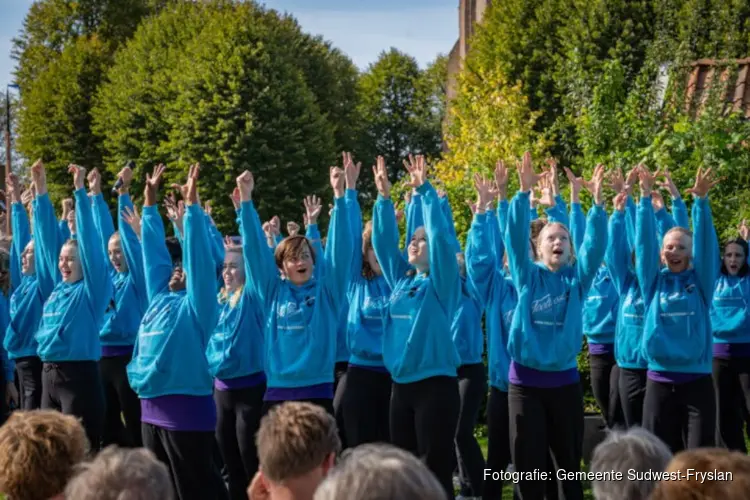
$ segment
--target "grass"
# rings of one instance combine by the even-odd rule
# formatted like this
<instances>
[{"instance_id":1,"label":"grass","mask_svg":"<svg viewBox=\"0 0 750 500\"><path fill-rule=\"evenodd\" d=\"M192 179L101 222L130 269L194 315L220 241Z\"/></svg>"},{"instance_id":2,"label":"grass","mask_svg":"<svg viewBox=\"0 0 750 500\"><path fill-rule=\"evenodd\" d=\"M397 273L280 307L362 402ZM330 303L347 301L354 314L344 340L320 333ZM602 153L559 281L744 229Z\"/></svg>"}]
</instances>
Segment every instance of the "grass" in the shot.
<instances>
[{"instance_id":1,"label":"grass","mask_svg":"<svg viewBox=\"0 0 750 500\"><path fill-rule=\"evenodd\" d=\"M513 485L506 483L503 488L502 500L513 500ZM584 497L585 500L594 500L593 493L589 482L583 481ZM477 438L479 444L485 458L487 457L487 439L486 435L479 435ZM582 462L582 470L586 470L584 465Z\"/></svg>"}]
</instances>

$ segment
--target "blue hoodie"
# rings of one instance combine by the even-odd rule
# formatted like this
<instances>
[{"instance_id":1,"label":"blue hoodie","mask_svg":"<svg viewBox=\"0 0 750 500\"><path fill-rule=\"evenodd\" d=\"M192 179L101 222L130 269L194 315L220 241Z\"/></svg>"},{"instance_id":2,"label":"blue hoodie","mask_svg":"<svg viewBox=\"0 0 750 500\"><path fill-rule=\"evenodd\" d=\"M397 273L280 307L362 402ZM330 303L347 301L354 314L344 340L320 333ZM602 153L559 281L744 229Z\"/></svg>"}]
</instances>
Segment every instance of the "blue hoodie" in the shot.
<instances>
[{"instance_id":1,"label":"blue hoodie","mask_svg":"<svg viewBox=\"0 0 750 500\"><path fill-rule=\"evenodd\" d=\"M741 276L731 276L720 273L716 280L710 314L714 343L750 343L750 311L747 306L750 301L750 275Z\"/></svg>"},{"instance_id":2,"label":"blue hoodie","mask_svg":"<svg viewBox=\"0 0 750 500\"><path fill-rule=\"evenodd\" d=\"M0 347L0 369L1 367L5 383L12 382L14 381L15 363L10 359L7 352L4 348ZM8 299L4 293L0 292L0 328L6 329L10 321Z\"/></svg>"},{"instance_id":3,"label":"blue hoodie","mask_svg":"<svg viewBox=\"0 0 750 500\"><path fill-rule=\"evenodd\" d=\"M223 292L218 294L218 322L210 339L206 354L211 375L220 380L230 380L256 374L264 371L264 355L265 351L263 333L264 320L262 311L250 287L246 284L232 295ZM254 255L243 239L242 255L245 269L250 269L250 259L262 259L267 267L275 267L273 256L268 248L264 248L260 254Z\"/></svg>"},{"instance_id":4,"label":"blue hoodie","mask_svg":"<svg viewBox=\"0 0 750 500\"><path fill-rule=\"evenodd\" d=\"M187 205L184 219L183 268L186 275L186 290L171 292L168 285L173 272L173 265L166 247L164 226L156 205L143 207L142 229L143 259L149 305L143 317L134 348L133 358L127 367L128 378L131 386L141 400L171 395L210 396L213 391L213 383L205 353L210 336L216 325L218 308L215 293L215 269L212 263L211 242L205 216L199 204Z\"/></svg>"},{"instance_id":5,"label":"blue hoodie","mask_svg":"<svg viewBox=\"0 0 750 500\"><path fill-rule=\"evenodd\" d=\"M362 248L363 244L362 237L363 228L361 210L355 190L351 196L348 189L347 194L348 212L350 216L350 229L353 241L353 254L352 267L349 274L350 280L347 290L347 298L349 306L347 313L347 345L351 355L349 359L350 364L371 367L384 368L383 355L383 337L391 291L383 275L375 276L369 280L362 275L363 257Z\"/></svg>"},{"instance_id":6,"label":"blue hoodie","mask_svg":"<svg viewBox=\"0 0 750 500\"><path fill-rule=\"evenodd\" d=\"M508 376L510 360L507 348L510 329L517 304L517 295L511 280L505 277L500 270L502 266L497 264L498 259L501 263L505 245L499 237L494 248L489 244L493 230L491 225L497 222L489 213L475 215L467 240L466 255L467 272L468 278L476 288L483 307L486 312L485 316L487 337L489 379L491 386L504 392L508 392Z\"/></svg>"},{"instance_id":7,"label":"blue hoodie","mask_svg":"<svg viewBox=\"0 0 750 500\"><path fill-rule=\"evenodd\" d=\"M529 193L519 192L510 205L507 232L505 238L511 275L519 295L518 307L514 316L508 348L512 359L523 366L542 371L561 371L570 370L577 367L576 355L580 352L582 340L582 327L581 308L593 280L603 259L607 243L607 214L600 206L594 206L589 213L584 241L575 264L566 266L554 273L541 264L534 264L529 257L530 222L528 213Z\"/></svg>"},{"instance_id":8,"label":"blue hoodie","mask_svg":"<svg viewBox=\"0 0 750 500\"><path fill-rule=\"evenodd\" d=\"M43 362L98 361L102 355L99 332L108 301L112 294L110 278L102 251L101 237L95 228L91 204L85 189L81 188L74 192L77 209L75 213L76 218L78 254L83 278L75 283L65 283L62 279L58 267L58 259L64 242L61 242L53 207L48 195L37 196L37 206L34 212L34 241L41 248L42 259L36 262L36 266L47 266L46 271L54 276L56 285L44 305L43 313L36 336L39 356Z\"/></svg>"},{"instance_id":9,"label":"blue hoodie","mask_svg":"<svg viewBox=\"0 0 750 500\"><path fill-rule=\"evenodd\" d=\"M104 258L107 263L113 286L113 296L110 300L104 318L104 323L100 331L100 338L102 347L133 346L135 341L142 317L148 304L143 264L141 244L132 228L123 218L122 213L125 208L133 208L132 202L128 194L120 195L118 199L118 225L122 251L128 268L127 272L117 272L111 264L108 257L108 243L114 231L114 227L108 206L100 193L92 198L94 209L94 221L100 234L104 252Z\"/></svg>"},{"instance_id":10,"label":"blue hoodie","mask_svg":"<svg viewBox=\"0 0 750 500\"><path fill-rule=\"evenodd\" d=\"M632 263L630 247L627 242L626 213L615 211L610 218L609 225L609 242L605 259L611 277L614 290L619 296L619 300L617 312L615 338L615 359L619 367L627 369L647 369L647 363L641 348L643 337L645 306L641 290Z\"/></svg>"},{"instance_id":11,"label":"blue hoodie","mask_svg":"<svg viewBox=\"0 0 750 500\"><path fill-rule=\"evenodd\" d=\"M251 287L257 301L266 313L264 326L266 371L269 388L298 388L333 383L339 310L345 298L347 278L352 258L352 242L348 235L348 219L345 197L337 198L332 213L325 257L316 259L316 266L326 266L319 279L314 276L305 284L298 286L280 277L276 266L270 266L265 259L252 259L248 262L246 286ZM261 223L252 201L242 202L241 213L243 245L251 255L261 255L268 245L261 231Z\"/></svg>"},{"instance_id":12,"label":"blue hoodie","mask_svg":"<svg viewBox=\"0 0 750 500\"><path fill-rule=\"evenodd\" d=\"M660 270L659 244L652 235L656 233L654 213L650 196L641 198L637 211L636 238L637 273L647 308L642 347L650 370L660 372L710 374L712 370L712 335L709 315L719 263L717 236L714 229L710 207L707 198L696 198L693 207L694 234L693 239L693 267L681 273L673 273L666 267Z\"/></svg>"},{"instance_id":13,"label":"blue hoodie","mask_svg":"<svg viewBox=\"0 0 750 500\"><path fill-rule=\"evenodd\" d=\"M392 291L383 344L383 357L385 365L395 382L403 384L415 382L437 376L456 376L456 370L461 361L452 341L451 325L461 299L461 286L456 255L437 194L432 186L426 182L417 190L422 199L425 234L428 241L429 274L416 273L404 258L399 248L398 231L392 200L379 197L374 207L373 220L373 247L387 282Z\"/></svg>"},{"instance_id":14,"label":"blue hoodie","mask_svg":"<svg viewBox=\"0 0 750 500\"><path fill-rule=\"evenodd\" d=\"M11 360L25 357L36 356L38 347L35 336L42 314L44 303L51 293L55 285L54 276L43 263L40 245L34 245L35 274L23 276L11 295L9 304L10 322L4 335L4 346ZM21 202L14 202L12 206L11 220L13 232L12 244L14 257L20 261L22 253L31 239L30 234L30 227L27 213ZM37 201L33 200L34 210L37 210ZM20 263L12 265L20 267Z\"/></svg>"}]
</instances>

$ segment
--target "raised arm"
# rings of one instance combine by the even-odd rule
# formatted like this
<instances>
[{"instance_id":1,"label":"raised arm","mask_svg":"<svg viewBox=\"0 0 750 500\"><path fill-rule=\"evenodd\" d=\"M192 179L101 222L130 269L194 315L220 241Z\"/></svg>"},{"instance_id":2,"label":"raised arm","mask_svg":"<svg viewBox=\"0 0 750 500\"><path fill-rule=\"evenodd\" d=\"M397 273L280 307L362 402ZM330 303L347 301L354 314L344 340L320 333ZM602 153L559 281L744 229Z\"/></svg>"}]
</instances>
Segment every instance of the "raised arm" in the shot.
<instances>
[{"instance_id":1,"label":"raised arm","mask_svg":"<svg viewBox=\"0 0 750 500\"><path fill-rule=\"evenodd\" d=\"M603 196L602 192L604 180L604 165L598 165L595 170L593 178L589 184L594 200L594 204L590 210L586 223L586 229L584 239L580 249L577 261L577 271L583 294L587 293L596 274L603 261L607 247L607 214L603 207Z\"/></svg>"},{"instance_id":2,"label":"raised arm","mask_svg":"<svg viewBox=\"0 0 750 500\"><path fill-rule=\"evenodd\" d=\"M35 265L42 289L43 295L47 296L61 279L58 264L59 255L62 243L53 206L48 195L46 181L46 173L41 161L37 161L31 168L37 194L36 199L32 206L34 224L33 225L33 232L35 243Z\"/></svg>"},{"instance_id":3,"label":"raised arm","mask_svg":"<svg viewBox=\"0 0 750 500\"><path fill-rule=\"evenodd\" d=\"M399 234L394 207L390 195L390 185L383 157L378 157L374 172L375 180L379 195L373 209L373 229L372 242L374 252L383 272L384 277L390 288L394 289L397 281L405 276L410 267L399 249ZM406 239L407 248L410 240Z\"/></svg>"},{"instance_id":4,"label":"raised arm","mask_svg":"<svg viewBox=\"0 0 750 500\"><path fill-rule=\"evenodd\" d=\"M642 167L640 173L641 195L636 214L636 238L635 242L636 262L635 268L641 290L647 303L651 301L655 292L655 287L659 270L659 242L655 236L656 232L656 222L651 197L654 178L649 171Z\"/></svg>"},{"instance_id":5,"label":"raised arm","mask_svg":"<svg viewBox=\"0 0 750 500\"><path fill-rule=\"evenodd\" d=\"M97 169L93 169L87 176L91 198L90 204L93 204L93 213L94 225L99 233L102 246L102 250L107 268L112 269L108 259L108 244L111 237L115 230L113 221L107 204L102 194L101 187L101 176Z\"/></svg>"},{"instance_id":6,"label":"raised arm","mask_svg":"<svg viewBox=\"0 0 750 500\"><path fill-rule=\"evenodd\" d=\"M349 205L345 198L345 172L341 169L336 167L331 169L331 182L334 192L334 208L330 222L326 247L325 275L323 279L335 303L340 304L344 302L347 288L350 278L353 241L349 234L350 228L348 209ZM354 168L346 164L345 168Z\"/></svg>"},{"instance_id":7,"label":"raised arm","mask_svg":"<svg viewBox=\"0 0 750 500\"><path fill-rule=\"evenodd\" d=\"M208 218L201 208L197 194L197 183L199 172L199 164L191 166L185 190L186 194L186 211L184 223L183 267L186 273L186 285L188 301L194 314L194 319L200 326L206 343L215 328L217 320L218 304L216 298L216 280L215 267L206 264L213 261L211 234L208 227Z\"/></svg>"},{"instance_id":8,"label":"raised arm","mask_svg":"<svg viewBox=\"0 0 750 500\"><path fill-rule=\"evenodd\" d=\"M263 233L259 217L252 201L252 195L254 187L254 179L250 171L246 171L237 178L237 185L240 191L241 201L241 229L243 252L246 257L245 261L246 267L246 282L265 309L270 308L280 281L280 277L275 265L270 266L268 260L262 256L271 253Z\"/></svg>"},{"instance_id":9,"label":"raised arm","mask_svg":"<svg viewBox=\"0 0 750 500\"><path fill-rule=\"evenodd\" d=\"M166 236L162 219L158 211L157 199L158 187L165 168L162 164L154 168L153 174L148 174L144 191L144 204L141 222L141 239L142 243L144 272L148 301L150 302L160 293L167 289L172 274L173 266L165 241Z\"/></svg>"},{"instance_id":10,"label":"raised arm","mask_svg":"<svg viewBox=\"0 0 750 500\"><path fill-rule=\"evenodd\" d=\"M75 199L77 207L75 211L78 247L85 289L87 295L92 305L94 313L103 313L111 296L111 283L108 266L108 261L102 251L102 244L101 237L95 226L92 205L84 186L86 171L83 167L71 165L68 170L74 174Z\"/></svg>"},{"instance_id":11,"label":"raised arm","mask_svg":"<svg viewBox=\"0 0 750 500\"><path fill-rule=\"evenodd\" d=\"M606 265L616 290L621 296L624 292L628 274L631 267L630 262L630 248L627 242L626 230L625 199L625 194L621 193L616 196L614 201L615 209L610 218L608 232L609 232L608 243L605 258Z\"/></svg>"},{"instance_id":12,"label":"raised arm","mask_svg":"<svg viewBox=\"0 0 750 500\"><path fill-rule=\"evenodd\" d=\"M344 164L346 187L346 192L345 196L347 205L349 232L352 243L353 252L351 260L351 268L349 274L350 281L361 273L362 265L362 240L363 226L361 209L358 199L357 184L361 170L361 163L354 163L350 153L344 153Z\"/></svg>"},{"instance_id":13,"label":"raised arm","mask_svg":"<svg viewBox=\"0 0 750 500\"><path fill-rule=\"evenodd\" d=\"M493 246L492 239L493 226L497 226L491 218L491 212L485 212L486 203L484 198L489 196L489 191L484 183L477 182L478 199L477 207L467 239L465 258L468 278L476 291L484 307L488 306L497 272L497 258L502 259L504 248L502 238L498 237Z\"/></svg>"},{"instance_id":14,"label":"raised arm","mask_svg":"<svg viewBox=\"0 0 750 500\"><path fill-rule=\"evenodd\" d=\"M459 253L461 250L455 229L455 223L451 205L450 204L447 194L439 197L440 207L446 222L446 228L449 232L450 240L454 253Z\"/></svg>"},{"instance_id":15,"label":"raised arm","mask_svg":"<svg viewBox=\"0 0 750 500\"><path fill-rule=\"evenodd\" d=\"M704 170L699 168L697 173L695 185L690 191L694 194L693 215L694 228L693 243L693 260L698 280L706 305L710 307L715 286L715 282L719 272L719 245L713 222L711 209L708 199L708 191L720 181L712 179L711 169Z\"/></svg>"},{"instance_id":16,"label":"raised arm","mask_svg":"<svg viewBox=\"0 0 750 500\"><path fill-rule=\"evenodd\" d=\"M583 243L586 232L587 226L586 218L582 209L580 203L571 203L570 221L570 225L569 227L574 248L576 252L580 252L581 246Z\"/></svg>"}]
</instances>

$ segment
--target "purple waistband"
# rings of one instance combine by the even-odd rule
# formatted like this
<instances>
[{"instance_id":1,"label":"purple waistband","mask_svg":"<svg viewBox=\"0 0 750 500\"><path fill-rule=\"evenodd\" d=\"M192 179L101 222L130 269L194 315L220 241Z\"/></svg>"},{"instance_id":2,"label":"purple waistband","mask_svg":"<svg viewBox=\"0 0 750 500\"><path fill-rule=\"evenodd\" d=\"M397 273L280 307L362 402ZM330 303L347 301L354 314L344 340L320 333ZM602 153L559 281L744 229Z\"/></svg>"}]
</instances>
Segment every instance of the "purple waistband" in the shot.
<instances>
[{"instance_id":1,"label":"purple waistband","mask_svg":"<svg viewBox=\"0 0 750 500\"><path fill-rule=\"evenodd\" d=\"M542 388L551 388L560 387L573 384L579 381L579 374L577 368L561 371L542 371L520 365L514 361L511 361L509 372L509 382L515 385Z\"/></svg>"},{"instance_id":2,"label":"purple waistband","mask_svg":"<svg viewBox=\"0 0 750 500\"><path fill-rule=\"evenodd\" d=\"M333 383L325 383L317 385L293 388L267 388L263 401L298 401L312 399L333 399Z\"/></svg>"},{"instance_id":3,"label":"purple waistband","mask_svg":"<svg viewBox=\"0 0 750 500\"><path fill-rule=\"evenodd\" d=\"M150 424L172 431L191 431L198 432L215 431L216 425L216 407L212 396L169 395L150 399L141 399L141 421Z\"/></svg>"},{"instance_id":4,"label":"purple waistband","mask_svg":"<svg viewBox=\"0 0 750 500\"><path fill-rule=\"evenodd\" d=\"M656 371L648 370L647 375L648 379L658 382L676 384L682 384L690 382L709 375L710 374L698 373L690 373L670 372Z\"/></svg>"},{"instance_id":5,"label":"purple waistband","mask_svg":"<svg viewBox=\"0 0 750 500\"><path fill-rule=\"evenodd\" d=\"M588 348L589 354L594 355L602 355L609 354L614 352L614 343L588 343Z\"/></svg>"},{"instance_id":6,"label":"purple waistband","mask_svg":"<svg viewBox=\"0 0 750 500\"><path fill-rule=\"evenodd\" d=\"M266 382L266 377L264 371L249 375L230 379L222 379L216 378L214 381L214 386L216 390L223 391L237 389L241 389L258 386Z\"/></svg>"},{"instance_id":7,"label":"purple waistband","mask_svg":"<svg viewBox=\"0 0 750 500\"><path fill-rule=\"evenodd\" d=\"M106 346L102 345L102 357L115 357L128 355L132 355L134 348L135 347L131 345L127 346Z\"/></svg>"},{"instance_id":8,"label":"purple waistband","mask_svg":"<svg viewBox=\"0 0 750 500\"><path fill-rule=\"evenodd\" d=\"M750 343L725 343L713 342L713 357L722 359L750 357Z\"/></svg>"},{"instance_id":9,"label":"purple waistband","mask_svg":"<svg viewBox=\"0 0 750 500\"><path fill-rule=\"evenodd\" d=\"M380 373L389 374L388 370L383 366L368 366L364 365L352 364L350 363L349 367L354 367L360 369L377 372Z\"/></svg>"}]
</instances>

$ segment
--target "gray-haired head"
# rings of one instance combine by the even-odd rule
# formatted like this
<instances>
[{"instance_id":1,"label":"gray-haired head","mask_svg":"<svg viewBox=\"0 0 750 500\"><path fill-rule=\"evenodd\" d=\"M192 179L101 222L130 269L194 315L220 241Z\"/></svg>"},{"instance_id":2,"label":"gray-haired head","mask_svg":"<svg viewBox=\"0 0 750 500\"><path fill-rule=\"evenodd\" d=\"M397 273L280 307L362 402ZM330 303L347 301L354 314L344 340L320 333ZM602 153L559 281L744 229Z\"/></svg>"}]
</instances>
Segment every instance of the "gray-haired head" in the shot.
<instances>
[{"instance_id":1,"label":"gray-haired head","mask_svg":"<svg viewBox=\"0 0 750 500\"><path fill-rule=\"evenodd\" d=\"M80 465L78 474L68 483L65 492L65 498L80 500L174 500L174 495L168 471L165 465L158 461L155 455L145 448L131 449L119 449L113 445L103 450L93 461Z\"/></svg>"},{"instance_id":2,"label":"gray-haired head","mask_svg":"<svg viewBox=\"0 0 750 500\"><path fill-rule=\"evenodd\" d=\"M665 443L651 433L639 427L635 427L623 432L614 431L610 433L606 439L595 448L589 472L595 473L620 472L621 479L604 475L608 480L592 481L592 485L594 496L597 500L647 500L656 485L655 481L648 479L643 479L645 472L664 471L672 457L672 453ZM628 472L637 474L635 480L630 480Z\"/></svg>"},{"instance_id":3,"label":"gray-haired head","mask_svg":"<svg viewBox=\"0 0 750 500\"><path fill-rule=\"evenodd\" d=\"M445 492L438 481L425 465L412 454L390 445L382 444L367 444L355 448L344 454L341 460L316 490L313 500L393 500L406 498L416 500L447 500Z\"/></svg>"}]
</instances>

